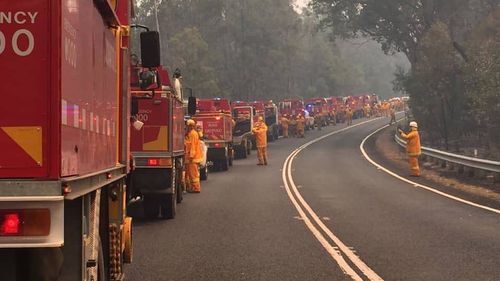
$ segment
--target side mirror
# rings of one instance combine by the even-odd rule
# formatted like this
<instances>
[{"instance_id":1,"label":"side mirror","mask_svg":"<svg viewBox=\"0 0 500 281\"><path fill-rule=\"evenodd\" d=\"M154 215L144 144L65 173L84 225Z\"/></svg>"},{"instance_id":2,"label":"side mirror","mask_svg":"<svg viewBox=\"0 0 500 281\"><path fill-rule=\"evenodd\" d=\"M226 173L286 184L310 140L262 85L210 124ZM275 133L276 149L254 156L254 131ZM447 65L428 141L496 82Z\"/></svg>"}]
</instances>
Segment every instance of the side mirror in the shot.
<instances>
[{"instance_id":1,"label":"side mirror","mask_svg":"<svg viewBox=\"0 0 500 281\"><path fill-rule=\"evenodd\" d=\"M196 97L190 96L188 99L188 114L192 116L195 115L197 110Z\"/></svg>"},{"instance_id":2,"label":"side mirror","mask_svg":"<svg viewBox=\"0 0 500 281\"><path fill-rule=\"evenodd\" d=\"M136 97L132 97L131 102L131 116L135 116L137 115L139 111L138 100Z\"/></svg>"},{"instance_id":3,"label":"side mirror","mask_svg":"<svg viewBox=\"0 0 500 281\"><path fill-rule=\"evenodd\" d=\"M149 31L140 33L141 48L141 52L142 66L149 68L153 67L157 67L161 65L161 57L160 44L159 33L156 31Z\"/></svg>"}]
</instances>

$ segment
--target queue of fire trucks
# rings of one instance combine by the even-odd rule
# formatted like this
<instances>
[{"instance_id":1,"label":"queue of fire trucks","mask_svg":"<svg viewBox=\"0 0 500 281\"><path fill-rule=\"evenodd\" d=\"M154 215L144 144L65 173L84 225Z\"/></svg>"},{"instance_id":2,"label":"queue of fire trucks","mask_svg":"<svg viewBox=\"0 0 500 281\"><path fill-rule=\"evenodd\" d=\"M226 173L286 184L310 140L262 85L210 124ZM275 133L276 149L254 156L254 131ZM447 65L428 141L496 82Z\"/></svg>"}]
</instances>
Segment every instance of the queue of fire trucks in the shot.
<instances>
[{"instance_id":1,"label":"queue of fire trucks","mask_svg":"<svg viewBox=\"0 0 500 281\"><path fill-rule=\"evenodd\" d=\"M267 139L274 142L282 136L303 136L302 125L304 130L348 122L354 118L388 115L392 107L402 107L402 101L397 98L382 103L374 94L309 99L291 98L275 103L271 101L231 101L219 98L201 99L187 95L182 89L182 75L179 69L171 72L161 63L159 32L131 23L134 5L132 0L106 0L80 1L77 9L73 1L36 0L32 1L0 1L3 22L0 26L0 69L3 81L0 85L0 92L5 94L0 107L0 219L0 269L3 280L124 280L123 265L132 262L132 219L126 211L131 202L141 200L146 218L173 219L185 193L187 158L185 154L186 117L194 121L203 145L203 161L199 161L201 180L208 180L208 170L227 171L236 159L247 158L257 146L254 131L255 122L262 120L267 126ZM140 30L140 41L131 40L131 33ZM3 40L9 40L10 44L1 44Z\"/></svg>"}]
</instances>

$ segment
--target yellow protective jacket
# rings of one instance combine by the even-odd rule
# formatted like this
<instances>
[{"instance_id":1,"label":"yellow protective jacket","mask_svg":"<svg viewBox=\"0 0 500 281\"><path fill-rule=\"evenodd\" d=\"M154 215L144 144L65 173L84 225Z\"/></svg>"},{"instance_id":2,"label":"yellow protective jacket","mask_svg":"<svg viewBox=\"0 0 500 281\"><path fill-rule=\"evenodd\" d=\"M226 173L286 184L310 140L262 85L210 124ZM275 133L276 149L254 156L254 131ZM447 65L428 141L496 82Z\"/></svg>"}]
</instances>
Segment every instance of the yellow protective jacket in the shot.
<instances>
[{"instance_id":1,"label":"yellow protective jacket","mask_svg":"<svg viewBox=\"0 0 500 281\"><path fill-rule=\"evenodd\" d=\"M281 119L281 124L283 128L288 128L289 124L289 120L287 118L283 117Z\"/></svg>"},{"instance_id":2,"label":"yellow protective jacket","mask_svg":"<svg viewBox=\"0 0 500 281\"><path fill-rule=\"evenodd\" d=\"M297 126L297 129L302 130L305 128L305 119L302 117L298 118L297 118L296 122Z\"/></svg>"},{"instance_id":3,"label":"yellow protective jacket","mask_svg":"<svg viewBox=\"0 0 500 281\"><path fill-rule=\"evenodd\" d=\"M253 131L252 129L254 136L255 134L257 148L258 147L263 147L267 146L267 129L268 131L266 124L263 122L257 122L254 126Z\"/></svg>"},{"instance_id":4,"label":"yellow protective jacket","mask_svg":"<svg viewBox=\"0 0 500 281\"><path fill-rule=\"evenodd\" d=\"M407 134L401 132L401 136L407 141L406 149L407 153L408 156L415 157L421 155L421 150L420 137L418 131L414 129L412 129L412 131Z\"/></svg>"},{"instance_id":5,"label":"yellow protective jacket","mask_svg":"<svg viewBox=\"0 0 500 281\"><path fill-rule=\"evenodd\" d=\"M199 134L196 130L192 129L187 134L185 138L185 155L186 163L201 163L203 159L203 153L201 149L200 142L200 138Z\"/></svg>"}]
</instances>

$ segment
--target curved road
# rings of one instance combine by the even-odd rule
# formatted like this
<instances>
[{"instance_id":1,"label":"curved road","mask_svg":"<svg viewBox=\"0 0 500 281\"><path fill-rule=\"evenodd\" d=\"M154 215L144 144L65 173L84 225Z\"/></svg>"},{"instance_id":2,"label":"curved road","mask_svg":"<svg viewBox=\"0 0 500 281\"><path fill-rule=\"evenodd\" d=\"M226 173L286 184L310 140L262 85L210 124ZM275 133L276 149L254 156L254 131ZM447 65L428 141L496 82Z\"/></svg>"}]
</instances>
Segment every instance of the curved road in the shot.
<instances>
[{"instance_id":1,"label":"curved road","mask_svg":"<svg viewBox=\"0 0 500 281\"><path fill-rule=\"evenodd\" d=\"M341 125L309 133L306 139L283 139L269 145L270 165L266 167L257 166L254 153L249 159L236 161L228 173L210 173L208 182L202 182L202 194L187 194L183 203L179 207L176 219L168 221L147 221L141 218L140 206L136 206L134 232L134 263L126 267L127 280L381 280L500 280L500 215L454 201L404 183L378 170L361 156L359 145L368 134L385 124L386 120L375 120L332 135L308 146L292 159L289 155L299 146L328 133L346 127Z\"/></svg>"}]
</instances>

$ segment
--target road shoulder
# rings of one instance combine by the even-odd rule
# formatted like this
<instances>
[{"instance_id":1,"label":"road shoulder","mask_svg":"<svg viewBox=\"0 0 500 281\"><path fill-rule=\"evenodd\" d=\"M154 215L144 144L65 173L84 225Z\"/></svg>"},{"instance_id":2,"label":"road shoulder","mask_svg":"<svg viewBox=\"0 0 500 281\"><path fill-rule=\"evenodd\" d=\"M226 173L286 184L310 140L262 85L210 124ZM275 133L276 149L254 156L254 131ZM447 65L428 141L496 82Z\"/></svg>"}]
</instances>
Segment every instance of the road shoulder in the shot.
<instances>
[{"instance_id":1,"label":"road shoulder","mask_svg":"<svg viewBox=\"0 0 500 281\"><path fill-rule=\"evenodd\" d=\"M500 188L499 184L489 183L473 178L468 177L464 175L460 175L455 171L443 169L438 166L425 163L421 160L420 164L422 171L422 175L420 178L408 177L409 171L406 154L393 140L396 128L393 126L382 130L374 135L366 141L365 146L366 151L371 158L377 163L401 176L420 184L430 186L438 190L479 204L498 209L500 208Z\"/></svg>"}]
</instances>

